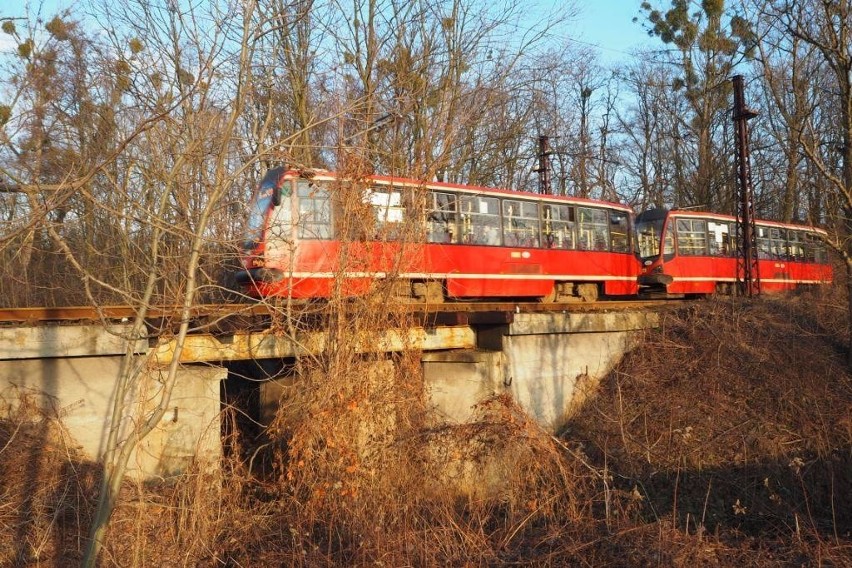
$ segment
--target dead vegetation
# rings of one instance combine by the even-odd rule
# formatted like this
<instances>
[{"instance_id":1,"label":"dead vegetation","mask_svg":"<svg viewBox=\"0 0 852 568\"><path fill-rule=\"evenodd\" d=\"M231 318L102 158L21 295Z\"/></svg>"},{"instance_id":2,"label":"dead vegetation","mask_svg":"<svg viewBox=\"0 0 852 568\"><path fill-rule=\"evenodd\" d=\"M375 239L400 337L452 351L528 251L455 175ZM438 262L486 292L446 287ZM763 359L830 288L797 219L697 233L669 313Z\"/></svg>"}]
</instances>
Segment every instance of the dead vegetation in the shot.
<instances>
[{"instance_id":1,"label":"dead vegetation","mask_svg":"<svg viewBox=\"0 0 852 568\"><path fill-rule=\"evenodd\" d=\"M844 366L844 303L831 292L774 299L701 301L664 316L662 324L610 376L559 438L542 431L505 397L480 403L475 422L459 426L435 426L428 419L417 352L402 353L389 360L362 353L344 339L401 322L388 315L382 296L349 303L326 357L300 360L277 419L264 435L264 449L231 452L218 474L191 472L165 488L127 484L110 529L102 566L147 566L532 565L692 566L849 565L852 544L849 496L852 492L852 382ZM77 458L59 419L31 406L6 409L0 430L0 566L69 565L79 560L94 505L95 469ZM258 442L238 435L230 446Z\"/></svg>"},{"instance_id":2,"label":"dead vegetation","mask_svg":"<svg viewBox=\"0 0 852 568\"><path fill-rule=\"evenodd\" d=\"M772 564L847 565L852 525L848 498L852 491L852 387L842 346L843 302L831 292L754 301L705 301L663 318L662 329L646 340L643 347L629 355L571 425L565 437L584 441L584 449L596 464L606 463L618 488L633 495L639 504L634 522L659 527L661 543L670 540L673 546L648 553L641 563L654 563L657 554L680 564L679 550L700 555L689 559L704 564Z\"/></svg>"}]
</instances>

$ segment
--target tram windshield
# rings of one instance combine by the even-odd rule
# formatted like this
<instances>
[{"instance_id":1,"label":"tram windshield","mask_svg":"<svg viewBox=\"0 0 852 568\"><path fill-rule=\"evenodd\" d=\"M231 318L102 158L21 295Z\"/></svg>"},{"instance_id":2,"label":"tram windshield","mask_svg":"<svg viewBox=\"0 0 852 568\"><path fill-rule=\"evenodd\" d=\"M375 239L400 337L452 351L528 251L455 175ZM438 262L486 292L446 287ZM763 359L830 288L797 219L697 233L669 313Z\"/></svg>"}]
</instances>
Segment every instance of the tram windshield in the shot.
<instances>
[{"instance_id":1,"label":"tram windshield","mask_svg":"<svg viewBox=\"0 0 852 568\"><path fill-rule=\"evenodd\" d=\"M244 246L244 248L248 250L256 248L263 236L263 232L267 215L271 207L279 176L281 172L281 168L275 168L268 171L262 180L252 204L247 224Z\"/></svg>"},{"instance_id":2,"label":"tram windshield","mask_svg":"<svg viewBox=\"0 0 852 568\"><path fill-rule=\"evenodd\" d=\"M664 221L664 218L649 220L637 220L636 227L637 240L640 256L643 260L653 258L659 256L660 252L660 246Z\"/></svg>"}]
</instances>

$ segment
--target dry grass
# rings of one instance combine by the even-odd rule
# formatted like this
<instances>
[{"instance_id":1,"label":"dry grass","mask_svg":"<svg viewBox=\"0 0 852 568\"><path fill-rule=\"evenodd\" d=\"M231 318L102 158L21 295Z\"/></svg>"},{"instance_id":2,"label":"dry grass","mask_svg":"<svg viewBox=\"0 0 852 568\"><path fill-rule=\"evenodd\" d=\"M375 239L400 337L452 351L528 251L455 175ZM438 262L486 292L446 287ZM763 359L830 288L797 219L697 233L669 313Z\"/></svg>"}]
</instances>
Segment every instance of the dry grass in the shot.
<instances>
[{"instance_id":1,"label":"dry grass","mask_svg":"<svg viewBox=\"0 0 852 568\"><path fill-rule=\"evenodd\" d=\"M629 355L558 439L543 431L504 396L480 403L475 423L435 428L427 419L418 354L413 351L387 359L360 353L344 338L399 323L371 302L388 305L380 289L376 295L350 302L328 357L301 360L293 371L298 377L266 437L266 469L248 470L250 451L233 451L218 475L191 471L171 486L154 488L128 484L113 520L102 566L328 566L537 565L694 566L849 565L852 425L852 386L837 339L844 313L833 293L752 302L704 301L665 316L662 329L648 334L641 348ZM6 408L0 429L0 566L64 566L79 560L94 500L96 468L79 460L58 419L28 402L16 409Z\"/></svg>"},{"instance_id":2,"label":"dry grass","mask_svg":"<svg viewBox=\"0 0 852 568\"><path fill-rule=\"evenodd\" d=\"M97 467L82 460L73 442L64 430L57 414L45 409L50 407L34 393L4 392L0 394L0 566L50 565L63 558L73 561L81 557L84 544L80 527L88 525L98 480ZM4 400L17 399L15 406L7 405Z\"/></svg>"},{"instance_id":3,"label":"dry grass","mask_svg":"<svg viewBox=\"0 0 852 568\"><path fill-rule=\"evenodd\" d=\"M845 336L844 302L833 291L745 303L740 301L706 301L664 318L662 330L647 339L642 348L629 355L564 435L585 441L585 448L597 463L606 462L615 473L615 485L633 492L641 505L634 522L659 527L668 563L684 564L683 552L693 554L710 542L713 552L701 563L771 565L778 563L846 565L852 548L849 497L852 493L852 380L844 365L842 340Z\"/></svg>"}]
</instances>

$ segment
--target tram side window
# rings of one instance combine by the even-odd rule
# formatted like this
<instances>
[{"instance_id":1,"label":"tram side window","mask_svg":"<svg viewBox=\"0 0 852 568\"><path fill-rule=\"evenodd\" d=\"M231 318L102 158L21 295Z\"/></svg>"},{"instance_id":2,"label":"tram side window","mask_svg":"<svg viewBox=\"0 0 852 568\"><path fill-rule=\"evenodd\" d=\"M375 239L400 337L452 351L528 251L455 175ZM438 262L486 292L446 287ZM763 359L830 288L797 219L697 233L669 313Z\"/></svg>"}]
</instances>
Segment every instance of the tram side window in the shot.
<instances>
[{"instance_id":1,"label":"tram side window","mask_svg":"<svg viewBox=\"0 0 852 568\"><path fill-rule=\"evenodd\" d=\"M666 259L672 258L675 253L674 236L674 226L671 220L666 226L664 238L663 243L663 254Z\"/></svg>"},{"instance_id":2,"label":"tram side window","mask_svg":"<svg viewBox=\"0 0 852 568\"><path fill-rule=\"evenodd\" d=\"M809 262L823 263L827 262L827 255L821 240L815 233L805 233L805 251L806 261Z\"/></svg>"},{"instance_id":3,"label":"tram side window","mask_svg":"<svg viewBox=\"0 0 852 568\"><path fill-rule=\"evenodd\" d=\"M766 259L771 258L772 250L772 245L770 239L769 228L767 227L758 225L756 228L756 237L758 253L758 259Z\"/></svg>"},{"instance_id":4,"label":"tram side window","mask_svg":"<svg viewBox=\"0 0 852 568\"><path fill-rule=\"evenodd\" d=\"M594 208L589 208L577 207L578 225L578 248L581 250L589 250L606 251L609 245L608 222L608 215L606 210Z\"/></svg>"},{"instance_id":5,"label":"tram side window","mask_svg":"<svg viewBox=\"0 0 852 568\"><path fill-rule=\"evenodd\" d=\"M505 246L528 247L540 247L540 230L538 208L538 204L533 202L512 200L503 200L503 237Z\"/></svg>"},{"instance_id":6,"label":"tram side window","mask_svg":"<svg viewBox=\"0 0 852 568\"><path fill-rule=\"evenodd\" d=\"M574 209L570 206L566 205L548 204L542 204L542 211L543 234L544 246L547 248L566 249L570 250L575 248L575 236Z\"/></svg>"},{"instance_id":7,"label":"tram side window","mask_svg":"<svg viewBox=\"0 0 852 568\"><path fill-rule=\"evenodd\" d=\"M816 257L816 261L819 263L829 263L828 252L824 243L822 239L815 235L814 236L815 241Z\"/></svg>"},{"instance_id":8,"label":"tram side window","mask_svg":"<svg viewBox=\"0 0 852 568\"><path fill-rule=\"evenodd\" d=\"M330 239L332 235L332 221L329 194L326 188L310 181L298 181L298 217L299 237L303 239Z\"/></svg>"},{"instance_id":9,"label":"tram side window","mask_svg":"<svg viewBox=\"0 0 852 568\"><path fill-rule=\"evenodd\" d=\"M629 236L629 218L627 212L621 211L609 211L609 218L610 222L609 227L611 239L611 246L610 250L614 252L630 252Z\"/></svg>"},{"instance_id":10,"label":"tram side window","mask_svg":"<svg viewBox=\"0 0 852 568\"><path fill-rule=\"evenodd\" d=\"M680 255L691 256L707 255L707 230L706 221L702 219L677 219L677 246Z\"/></svg>"},{"instance_id":11,"label":"tram side window","mask_svg":"<svg viewBox=\"0 0 852 568\"><path fill-rule=\"evenodd\" d=\"M769 228L770 246L770 256L774 259L787 259L786 240L786 231L783 229L774 227Z\"/></svg>"},{"instance_id":12,"label":"tram side window","mask_svg":"<svg viewBox=\"0 0 852 568\"><path fill-rule=\"evenodd\" d=\"M788 230L787 246L789 258L796 261L801 261L805 259L805 255L803 237L802 233L800 231Z\"/></svg>"},{"instance_id":13,"label":"tram side window","mask_svg":"<svg viewBox=\"0 0 852 568\"><path fill-rule=\"evenodd\" d=\"M709 245L709 251L711 256L730 256L732 252L730 233L730 224L726 222L708 221Z\"/></svg>"},{"instance_id":14,"label":"tram side window","mask_svg":"<svg viewBox=\"0 0 852 568\"><path fill-rule=\"evenodd\" d=\"M462 196L460 200L461 209L460 214L462 228L461 233L463 242L467 244L492 245L501 245L499 200L496 198L480 196Z\"/></svg>"},{"instance_id":15,"label":"tram side window","mask_svg":"<svg viewBox=\"0 0 852 568\"><path fill-rule=\"evenodd\" d=\"M373 208L375 215L375 239L380 240L396 240L402 238L402 233L405 227L405 209L403 202L402 193L399 188L374 187L369 189L367 194L369 202Z\"/></svg>"},{"instance_id":16,"label":"tram side window","mask_svg":"<svg viewBox=\"0 0 852 568\"><path fill-rule=\"evenodd\" d=\"M458 243L457 220L457 198L454 194L436 192L430 194L430 209L427 218L427 238L429 242L440 243Z\"/></svg>"},{"instance_id":17,"label":"tram side window","mask_svg":"<svg viewBox=\"0 0 852 568\"><path fill-rule=\"evenodd\" d=\"M280 204L272 210L272 215L269 226L269 231L272 237L270 240L275 241L283 241L292 243L293 239L293 231L294 225L292 211L292 202L290 198L290 181L286 181L284 186L281 191L281 197Z\"/></svg>"}]
</instances>

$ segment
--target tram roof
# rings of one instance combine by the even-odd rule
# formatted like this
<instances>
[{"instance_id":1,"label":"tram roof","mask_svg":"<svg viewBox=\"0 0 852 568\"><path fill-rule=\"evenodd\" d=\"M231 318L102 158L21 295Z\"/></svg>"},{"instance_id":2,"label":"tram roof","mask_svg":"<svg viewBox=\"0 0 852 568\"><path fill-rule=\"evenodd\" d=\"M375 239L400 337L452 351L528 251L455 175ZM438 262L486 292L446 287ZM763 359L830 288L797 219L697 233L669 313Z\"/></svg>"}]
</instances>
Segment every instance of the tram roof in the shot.
<instances>
[{"instance_id":1,"label":"tram roof","mask_svg":"<svg viewBox=\"0 0 852 568\"><path fill-rule=\"evenodd\" d=\"M422 187L435 190L441 190L473 195L492 195L496 197L515 197L513 198L557 203L586 205L610 208L632 213L632 209L628 206L614 202L585 198L544 194L527 191L434 181L426 181L396 176L376 175L369 175L364 178L380 184ZM328 181L337 180L343 177L334 172L323 170L289 170L284 173L284 177L321 180Z\"/></svg>"},{"instance_id":2,"label":"tram roof","mask_svg":"<svg viewBox=\"0 0 852 568\"><path fill-rule=\"evenodd\" d=\"M735 222L736 218L731 215L687 209L670 209L660 208L643 211L638 217L638 221L661 219L668 216L679 217L698 218L722 221ZM760 219L756 219L754 223L764 226L800 230L807 230L823 234L827 234L825 230L806 224L787 223Z\"/></svg>"}]
</instances>

